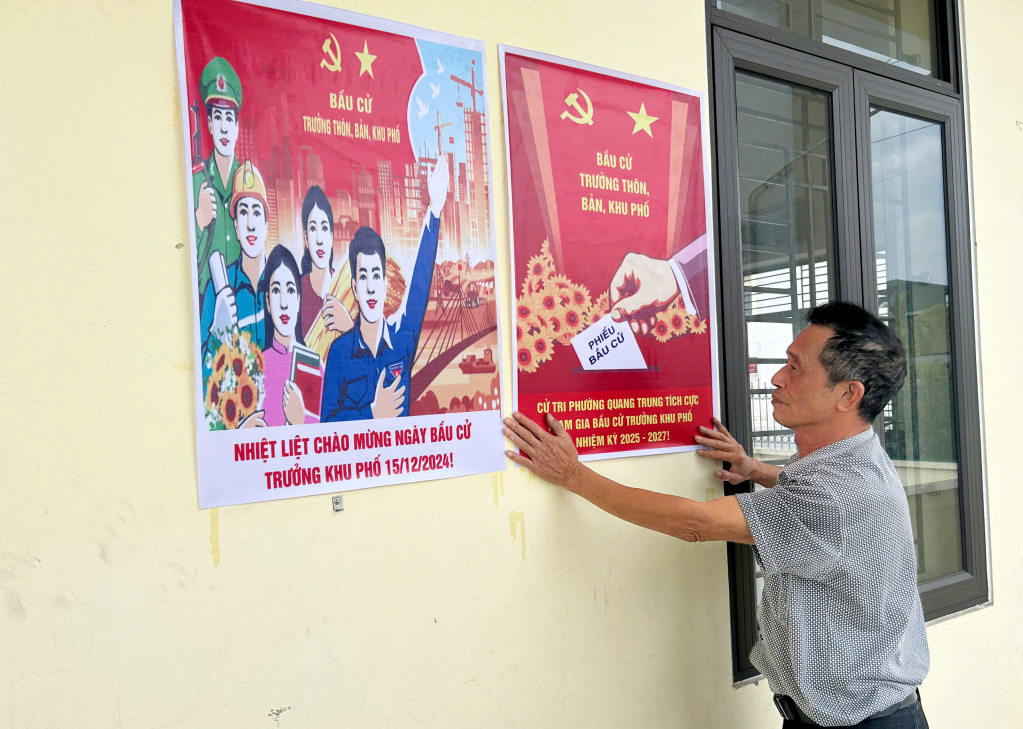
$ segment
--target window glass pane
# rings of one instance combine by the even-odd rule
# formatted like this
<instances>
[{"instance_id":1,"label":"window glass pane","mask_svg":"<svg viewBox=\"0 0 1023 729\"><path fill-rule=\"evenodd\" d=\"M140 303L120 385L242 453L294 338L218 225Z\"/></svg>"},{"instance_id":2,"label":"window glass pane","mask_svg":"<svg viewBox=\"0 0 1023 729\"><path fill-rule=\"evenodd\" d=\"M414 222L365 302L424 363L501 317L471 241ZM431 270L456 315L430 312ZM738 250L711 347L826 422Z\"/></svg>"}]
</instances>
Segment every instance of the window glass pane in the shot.
<instances>
[{"instance_id":1,"label":"window glass pane","mask_svg":"<svg viewBox=\"0 0 1023 729\"><path fill-rule=\"evenodd\" d=\"M956 424L949 312L949 267L941 124L871 107L871 168L879 314L907 346L908 373L905 385L883 414L885 446L897 469L909 499L921 581L955 573L963 568L961 535Z\"/></svg>"},{"instance_id":2,"label":"window glass pane","mask_svg":"<svg viewBox=\"0 0 1023 729\"><path fill-rule=\"evenodd\" d=\"M736 75L736 90L742 255L753 457L772 463L784 463L796 451L793 434L773 419L771 378L785 362L785 349L805 323L806 310L834 298L834 239L830 95L819 91L739 71Z\"/></svg>"},{"instance_id":3,"label":"window glass pane","mask_svg":"<svg viewBox=\"0 0 1023 729\"><path fill-rule=\"evenodd\" d=\"M934 0L717 0L718 8L741 16L876 59L888 64L926 75L937 75L936 37Z\"/></svg>"}]
</instances>

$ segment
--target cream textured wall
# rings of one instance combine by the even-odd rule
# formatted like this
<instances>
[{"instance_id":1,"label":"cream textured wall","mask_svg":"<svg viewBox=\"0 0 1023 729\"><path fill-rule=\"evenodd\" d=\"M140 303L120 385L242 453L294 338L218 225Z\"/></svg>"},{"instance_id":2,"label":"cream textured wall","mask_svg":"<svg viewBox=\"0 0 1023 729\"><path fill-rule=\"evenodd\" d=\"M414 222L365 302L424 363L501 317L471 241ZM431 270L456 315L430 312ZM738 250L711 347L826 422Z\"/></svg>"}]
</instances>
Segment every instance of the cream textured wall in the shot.
<instances>
[{"instance_id":1,"label":"cream textured wall","mask_svg":"<svg viewBox=\"0 0 1023 729\"><path fill-rule=\"evenodd\" d=\"M732 689L725 550L722 544L689 545L637 529L520 472L349 492L344 513L332 513L328 496L205 511L196 508L191 322L186 207L170 2L0 0L0 291L6 352L0 372L0 728L47 727L778 727L766 686ZM1015 3L972 0L967 9L993 553L996 606L931 627L933 671L923 689L932 727L1020 725L1023 712L1009 696L1023 670L1019 633L1022 536L1017 471L1018 325L1013 300L1022 263L1015 212L1023 208L1023 101L1006 53L1016 45L1023 12ZM356 0L347 8L487 41L490 107L499 110L498 41L702 89L708 85L701 0L614 2ZM701 499L721 494L706 465L690 454L608 462L597 467L612 478ZM509 288L503 131L497 113L491 117L501 287Z\"/></svg>"}]
</instances>

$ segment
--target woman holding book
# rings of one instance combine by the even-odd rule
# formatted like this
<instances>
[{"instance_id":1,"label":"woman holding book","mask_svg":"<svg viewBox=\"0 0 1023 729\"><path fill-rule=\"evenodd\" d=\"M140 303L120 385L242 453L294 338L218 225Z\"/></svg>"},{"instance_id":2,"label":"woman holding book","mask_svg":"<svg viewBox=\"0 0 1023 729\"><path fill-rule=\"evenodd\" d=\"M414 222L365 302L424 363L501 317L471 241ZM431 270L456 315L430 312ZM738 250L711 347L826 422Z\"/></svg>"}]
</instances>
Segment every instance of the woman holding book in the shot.
<instances>
[{"instance_id":1,"label":"woman holding book","mask_svg":"<svg viewBox=\"0 0 1023 729\"><path fill-rule=\"evenodd\" d=\"M293 361L298 357L301 366L309 369L318 368L319 377L306 378L310 385L317 388L322 381L323 369L317 355L304 347L302 307L302 292L300 271L291 252L285 246L277 246L268 257L260 287L263 306L268 315L264 319L265 328L264 369L264 420L268 426L294 425L319 422L319 416L308 411L305 404L306 397L293 379ZM310 396L310 405L318 411L318 402L314 404ZM313 396L318 400L320 395L317 391Z\"/></svg>"}]
</instances>

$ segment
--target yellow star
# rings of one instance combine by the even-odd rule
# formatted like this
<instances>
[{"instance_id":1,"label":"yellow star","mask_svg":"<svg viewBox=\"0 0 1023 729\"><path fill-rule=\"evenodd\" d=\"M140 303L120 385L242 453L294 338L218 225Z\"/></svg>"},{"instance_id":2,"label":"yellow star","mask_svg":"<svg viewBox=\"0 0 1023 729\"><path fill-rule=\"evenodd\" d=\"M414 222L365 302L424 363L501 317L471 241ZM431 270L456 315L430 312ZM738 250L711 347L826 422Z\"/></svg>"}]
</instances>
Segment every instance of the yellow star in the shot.
<instances>
[{"instance_id":1,"label":"yellow star","mask_svg":"<svg viewBox=\"0 0 1023 729\"><path fill-rule=\"evenodd\" d=\"M373 78L372 62L376 60L377 56L370 54L368 50L368 44L364 40L364 48L362 52L354 52L360 62L360 76L367 72Z\"/></svg>"},{"instance_id":2,"label":"yellow star","mask_svg":"<svg viewBox=\"0 0 1023 729\"><path fill-rule=\"evenodd\" d=\"M635 125L632 133L634 134L641 130L645 131L652 139L651 124L659 119L658 117L653 117L646 114L645 105L641 103L641 107L638 113L627 112L634 121Z\"/></svg>"}]
</instances>

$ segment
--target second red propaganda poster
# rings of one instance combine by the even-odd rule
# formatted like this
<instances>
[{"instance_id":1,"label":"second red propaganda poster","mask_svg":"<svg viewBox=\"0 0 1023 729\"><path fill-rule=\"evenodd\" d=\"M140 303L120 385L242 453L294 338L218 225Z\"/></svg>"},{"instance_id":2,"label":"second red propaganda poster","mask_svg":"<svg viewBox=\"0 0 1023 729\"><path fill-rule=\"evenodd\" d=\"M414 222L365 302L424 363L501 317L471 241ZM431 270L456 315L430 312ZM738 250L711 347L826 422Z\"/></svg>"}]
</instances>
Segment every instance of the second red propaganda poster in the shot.
<instances>
[{"instance_id":1,"label":"second red propaganda poster","mask_svg":"<svg viewBox=\"0 0 1023 729\"><path fill-rule=\"evenodd\" d=\"M505 46L501 50L511 207L516 409L541 423L548 412L563 422L584 460L696 449L693 438L717 410L717 347L708 161L705 157L706 101L702 93Z\"/></svg>"}]
</instances>

